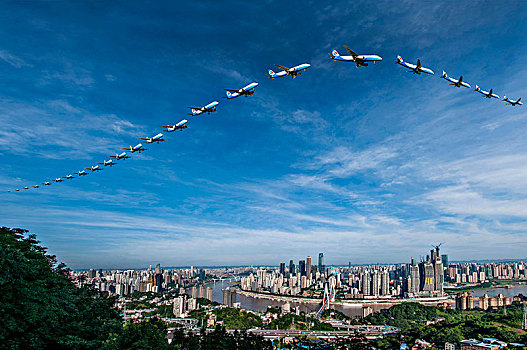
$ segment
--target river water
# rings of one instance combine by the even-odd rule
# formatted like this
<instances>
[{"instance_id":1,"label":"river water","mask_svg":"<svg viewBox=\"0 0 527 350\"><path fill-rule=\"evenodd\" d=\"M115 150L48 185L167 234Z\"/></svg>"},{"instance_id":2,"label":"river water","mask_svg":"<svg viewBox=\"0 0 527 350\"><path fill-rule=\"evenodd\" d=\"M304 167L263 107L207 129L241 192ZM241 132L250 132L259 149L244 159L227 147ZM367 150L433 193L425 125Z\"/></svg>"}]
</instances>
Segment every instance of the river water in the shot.
<instances>
[{"instance_id":1,"label":"river water","mask_svg":"<svg viewBox=\"0 0 527 350\"><path fill-rule=\"evenodd\" d=\"M280 307L286 303L281 301L242 295L237 294L237 302L241 303L241 307L245 309L262 312L267 310L268 306L273 306ZM487 294L492 297L502 294L507 297L512 297L520 294L527 295L527 285L516 285L512 288L491 288L471 291L474 298L475 305L478 305L480 296ZM362 305L359 304L355 305L333 305L332 307L350 317L362 317ZM219 303L223 303L223 294L222 290L230 286L230 280L226 280L208 284L213 290L213 300ZM319 305L308 303L302 303L290 302L291 307L298 308L302 312L308 313L318 309ZM372 308L374 312L379 311L382 309L389 308L392 304L367 304Z\"/></svg>"}]
</instances>

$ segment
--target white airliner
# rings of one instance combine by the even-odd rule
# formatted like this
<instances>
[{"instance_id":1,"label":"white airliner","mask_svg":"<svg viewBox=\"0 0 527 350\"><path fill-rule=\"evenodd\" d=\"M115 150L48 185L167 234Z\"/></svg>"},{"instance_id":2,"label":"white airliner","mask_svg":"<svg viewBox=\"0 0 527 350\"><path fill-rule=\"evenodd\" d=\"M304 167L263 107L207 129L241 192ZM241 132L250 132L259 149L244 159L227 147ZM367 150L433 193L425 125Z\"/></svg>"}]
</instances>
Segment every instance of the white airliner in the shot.
<instances>
[{"instance_id":1,"label":"white airliner","mask_svg":"<svg viewBox=\"0 0 527 350\"><path fill-rule=\"evenodd\" d=\"M76 178L72 175L70 174L64 177L63 178L67 179L71 179Z\"/></svg>"},{"instance_id":2,"label":"white airliner","mask_svg":"<svg viewBox=\"0 0 527 350\"><path fill-rule=\"evenodd\" d=\"M127 156L126 152L122 152L121 154L116 154L115 156L111 155L108 157L115 158L117 160L122 160L120 159L124 160L130 158L130 156Z\"/></svg>"},{"instance_id":3,"label":"white airliner","mask_svg":"<svg viewBox=\"0 0 527 350\"><path fill-rule=\"evenodd\" d=\"M37 185L34 185L31 187L35 188L39 188L41 186Z\"/></svg>"},{"instance_id":4,"label":"white airliner","mask_svg":"<svg viewBox=\"0 0 527 350\"><path fill-rule=\"evenodd\" d=\"M87 170L91 170L92 172L97 171L99 171L104 170L98 166L100 165L96 165L94 166L93 166L89 168L84 168Z\"/></svg>"},{"instance_id":5,"label":"white airliner","mask_svg":"<svg viewBox=\"0 0 527 350\"><path fill-rule=\"evenodd\" d=\"M113 162L113 160L112 159L105 161L97 163L105 166L113 166L117 164L118 163Z\"/></svg>"},{"instance_id":6,"label":"white airliner","mask_svg":"<svg viewBox=\"0 0 527 350\"><path fill-rule=\"evenodd\" d=\"M291 68L275 64L278 68L282 69L282 71L275 73L274 71L270 70L268 72L267 76L273 79L286 76L289 75L293 78L297 78L296 77L301 75L304 70L308 69L311 65L307 63L304 63Z\"/></svg>"},{"instance_id":7,"label":"white airliner","mask_svg":"<svg viewBox=\"0 0 527 350\"><path fill-rule=\"evenodd\" d=\"M474 91L478 92L483 95L483 97L489 98L494 98L499 99L499 95L493 93L493 89L489 89L491 90L487 92L488 91L481 90L481 89L477 84L476 87Z\"/></svg>"},{"instance_id":8,"label":"white airliner","mask_svg":"<svg viewBox=\"0 0 527 350\"><path fill-rule=\"evenodd\" d=\"M471 88L470 87L469 83L463 82L463 76L459 76L461 77L457 80L453 78L449 77L445 71L443 71L442 74L441 78L442 78L450 82L450 86L451 85L458 87L458 88L462 86L467 88Z\"/></svg>"},{"instance_id":9,"label":"white airliner","mask_svg":"<svg viewBox=\"0 0 527 350\"><path fill-rule=\"evenodd\" d=\"M89 172L88 174L85 170L81 170L81 171L74 173L77 174L79 176L85 176L89 174Z\"/></svg>"},{"instance_id":10,"label":"white airliner","mask_svg":"<svg viewBox=\"0 0 527 350\"><path fill-rule=\"evenodd\" d=\"M143 145L140 143L133 147L131 146L128 148L121 148L128 151L131 153L139 152L140 153L147 150L148 149L143 148Z\"/></svg>"},{"instance_id":11,"label":"white airliner","mask_svg":"<svg viewBox=\"0 0 527 350\"><path fill-rule=\"evenodd\" d=\"M520 102L521 98L519 98L519 99L515 101L510 99L505 96L504 97L502 101L506 101L504 102L508 103L513 106L520 105L521 105L524 103Z\"/></svg>"},{"instance_id":12,"label":"white airliner","mask_svg":"<svg viewBox=\"0 0 527 350\"><path fill-rule=\"evenodd\" d=\"M138 139L144 140L148 143L158 143L166 140L163 139L163 135L162 133L158 133L158 134L150 138L148 137L144 138L140 138Z\"/></svg>"},{"instance_id":13,"label":"white airliner","mask_svg":"<svg viewBox=\"0 0 527 350\"><path fill-rule=\"evenodd\" d=\"M59 183L57 182L62 182L64 181L60 178L57 178L53 180L54 182Z\"/></svg>"},{"instance_id":14,"label":"white airliner","mask_svg":"<svg viewBox=\"0 0 527 350\"><path fill-rule=\"evenodd\" d=\"M368 66L368 62L376 63L376 61L380 61L383 59L377 55L360 55L356 53L348 47L344 46L350 56L341 56L335 49L329 54L331 58L335 61L354 62L357 67Z\"/></svg>"},{"instance_id":15,"label":"white airliner","mask_svg":"<svg viewBox=\"0 0 527 350\"><path fill-rule=\"evenodd\" d=\"M203 107L187 107L187 108L191 109L191 113L186 113L189 115L196 116L205 113L209 113L207 114L213 113L217 111L216 108L219 103L220 102L214 101L210 103Z\"/></svg>"},{"instance_id":16,"label":"white airliner","mask_svg":"<svg viewBox=\"0 0 527 350\"><path fill-rule=\"evenodd\" d=\"M164 125L160 127L166 128L165 132L172 132L177 130L181 130L182 131L183 129L190 128L186 125L188 121L185 119L181 120L181 121L174 125Z\"/></svg>"},{"instance_id":17,"label":"white airliner","mask_svg":"<svg viewBox=\"0 0 527 350\"><path fill-rule=\"evenodd\" d=\"M48 186L52 184L49 182L43 182L45 183L41 183L46 186Z\"/></svg>"},{"instance_id":18,"label":"white airliner","mask_svg":"<svg viewBox=\"0 0 527 350\"><path fill-rule=\"evenodd\" d=\"M226 93L227 96L222 98L232 99L243 95L246 97L249 95L253 95L256 87L258 86L258 83L254 82L240 89L223 89L227 92Z\"/></svg>"},{"instance_id":19,"label":"white airliner","mask_svg":"<svg viewBox=\"0 0 527 350\"><path fill-rule=\"evenodd\" d=\"M397 56L396 64L398 64L406 68L411 69L407 72L412 72L412 73L420 75L422 73L433 75L434 73L431 69L423 67L421 65L420 59L417 60L417 64L415 65L404 61L401 56Z\"/></svg>"}]
</instances>

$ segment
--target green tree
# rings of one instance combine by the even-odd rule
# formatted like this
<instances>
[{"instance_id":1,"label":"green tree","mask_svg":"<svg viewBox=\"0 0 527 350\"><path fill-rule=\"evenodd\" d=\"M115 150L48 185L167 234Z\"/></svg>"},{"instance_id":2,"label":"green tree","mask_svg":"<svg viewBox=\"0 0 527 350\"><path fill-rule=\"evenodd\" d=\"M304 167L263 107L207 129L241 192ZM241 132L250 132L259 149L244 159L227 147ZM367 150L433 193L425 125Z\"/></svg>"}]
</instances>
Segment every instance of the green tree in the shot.
<instances>
[{"instance_id":1,"label":"green tree","mask_svg":"<svg viewBox=\"0 0 527 350\"><path fill-rule=\"evenodd\" d=\"M55 256L47 254L47 249L39 245L34 234L27 235L27 230L2 227L0 231L0 347L14 349L28 348L33 349L49 348L58 349L92 349L99 348L104 340L112 333L117 333L122 329L119 313L114 306L114 300L92 289L76 287L69 278L70 270L63 264L58 263Z\"/></svg>"},{"instance_id":2,"label":"green tree","mask_svg":"<svg viewBox=\"0 0 527 350\"><path fill-rule=\"evenodd\" d=\"M156 349L160 350L167 349L172 349L173 347L169 345L166 337L167 335L167 328L166 323L155 317L153 318L136 321L128 322L124 325L123 331L118 335L111 337L104 343L101 349L106 350L112 350L127 349L131 350Z\"/></svg>"}]
</instances>

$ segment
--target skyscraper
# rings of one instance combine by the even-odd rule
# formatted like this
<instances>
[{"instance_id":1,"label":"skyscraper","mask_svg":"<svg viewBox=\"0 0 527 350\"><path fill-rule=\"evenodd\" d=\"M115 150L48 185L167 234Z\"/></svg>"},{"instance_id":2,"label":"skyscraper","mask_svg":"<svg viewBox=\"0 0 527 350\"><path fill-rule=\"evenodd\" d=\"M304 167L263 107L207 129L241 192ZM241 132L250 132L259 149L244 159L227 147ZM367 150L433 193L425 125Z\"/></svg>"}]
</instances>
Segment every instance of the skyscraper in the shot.
<instances>
[{"instance_id":1,"label":"skyscraper","mask_svg":"<svg viewBox=\"0 0 527 350\"><path fill-rule=\"evenodd\" d=\"M293 261L294 260L290 260L289 267L289 275L291 276L295 274L296 273L295 269L295 265Z\"/></svg>"},{"instance_id":2,"label":"skyscraper","mask_svg":"<svg viewBox=\"0 0 527 350\"><path fill-rule=\"evenodd\" d=\"M318 258L318 271L322 273L323 273L324 259L324 255L323 253L319 253Z\"/></svg>"},{"instance_id":3,"label":"skyscraper","mask_svg":"<svg viewBox=\"0 0 527 350\"><path fill-rule=\"evenodd\" d=\"M414 264L413 258L412 260L412 265L410 265L410 283L408 287L408 292L413 293L415 294L419 292L420 283L419 270L418 266Z\"/></svg>"},{"instance_id":4,"label":"skyscraper","mask_svg":"<svg viewBox=\"0 0 527 350\"><path fill-rule=\"evenodd\" d=\"M284 277L285 275L285 263L283 262L281 263L280 264L280 275L281 273Z\"/></svg>"},{"instance_id":5,"label":"skyscraper","mask_svg":"<svg viewBox=\"0 0 527 350\"><path fill-rule=\"evenodd\" d=\"M311 279L311 258L309 255L306 260L306 273L307 279Z\"/></svg>"},{"instance_id":6,"label":"skyscraper","mask_svg":"<svg viewBox=\"0 0 527 350\"><path fill-rule=\"evenodd\" d=\"M214 300L213 299L213 291L211 287L207 287L206 290L206 298L210 301Z\"/></svg>"},{"instance_id":7,"label":"skyscraper","mask_svg":"<svg viewBox=\"0 0 527 350\"><path fill-rule=\"evenodd\" d=\"M306 264L305 260L299 260L299 272L300 276L305 276L306 274Z\"/></svg>"}]
</instances>

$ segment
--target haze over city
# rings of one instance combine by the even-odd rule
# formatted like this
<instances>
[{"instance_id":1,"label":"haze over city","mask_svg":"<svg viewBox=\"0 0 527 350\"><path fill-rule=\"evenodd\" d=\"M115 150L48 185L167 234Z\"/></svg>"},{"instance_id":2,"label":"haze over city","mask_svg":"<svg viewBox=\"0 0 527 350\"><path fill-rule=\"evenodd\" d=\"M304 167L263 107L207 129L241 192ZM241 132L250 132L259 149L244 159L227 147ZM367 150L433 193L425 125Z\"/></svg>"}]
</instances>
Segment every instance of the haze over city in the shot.
<instances>
[{"instance_id":1,"label":"haze over city","mask_svg":"<svg viewBox=\"0 0 527 350\"><path fill-rule=\"evenodd\" d=\"M475 85L515 99L527 96L526 2L463 2L454 7L440 3L406 3L393 6L387 1L358 5L343 1L322 5L311 1L286 12L278 1L260 4L232 2L147 4L139 3L24 2L2 4L0 59L0 190L0 221L3 226L28 228L54 254L72 268L142 268L159 263L164 266L272 265L324 252L327 265L408 262L440 243L451 260L526 258L525 222L527 218L527 122L525 106L512 107L499 100L486 100L472 90ZM186 117L190 129L166 135L168 140L103 172L34 190L7 193L9 189L36 184L86 168L160 130L160 125L176 123ZM328 54L333 49L344 52L344 44L362 53L382 55L383 61L367 67L332 61ZM265 74L277 64L290 67L308 61L312 66L299 77L270 80ZM397 55L435 70L435 76L417 76L394 64ZM223 88L239 88L253 81L260 83L253 96L225 101ZM201 106L213 100L221 101L216 114L187 117L187 106ZM471 89L456 89L439 78L442 70L471 84Z\"/></svg>"}]
</instances>

